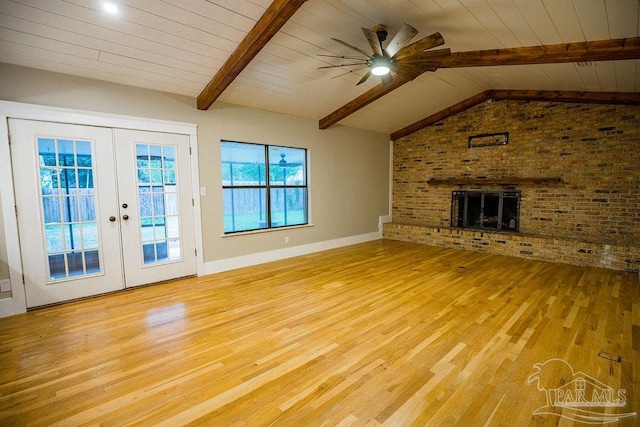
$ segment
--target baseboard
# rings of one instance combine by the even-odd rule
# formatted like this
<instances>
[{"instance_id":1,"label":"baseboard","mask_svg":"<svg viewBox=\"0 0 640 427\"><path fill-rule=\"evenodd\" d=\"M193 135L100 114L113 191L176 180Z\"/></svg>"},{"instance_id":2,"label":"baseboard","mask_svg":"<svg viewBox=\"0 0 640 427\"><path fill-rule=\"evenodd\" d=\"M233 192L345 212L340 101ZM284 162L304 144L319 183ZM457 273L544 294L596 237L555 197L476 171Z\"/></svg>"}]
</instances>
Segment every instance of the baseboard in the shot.
<instances>
[{"instance_id":1,"label":"baseboard","mask_svg":"<svg viewBox=\"0 0 640 427\"><path fill-rule=\"evenodd\" d=\"M392 218L391 215L390 215L379 216L379 220L378 227L381 234L383 231L384 224L392 222Z\"/></svg>"},{"instance_id":2,"label":"baseboard","mask_svg":"<svg viewBox=\"0 0 640 427\"><path fill-rule=\"evenodd\" d=\"M5 298L0 300L0 318L7 317L26 312L26 307L21 309L17 309L14 305L14 298Z\"/></svg>"},{"instance_id":3,"label":"baseboard","mask_svg":"<svg viewBox=\"0 0 640 427\"><path fill-rule=\"evenodd\" d=\"M258 253L215 261L205 262L204 267L204 274L212 274L231 270L289 258L351 245L381 239L383 235L379 232L359 235L304 245L271 251Z\"/></svg>"}]
</instances>

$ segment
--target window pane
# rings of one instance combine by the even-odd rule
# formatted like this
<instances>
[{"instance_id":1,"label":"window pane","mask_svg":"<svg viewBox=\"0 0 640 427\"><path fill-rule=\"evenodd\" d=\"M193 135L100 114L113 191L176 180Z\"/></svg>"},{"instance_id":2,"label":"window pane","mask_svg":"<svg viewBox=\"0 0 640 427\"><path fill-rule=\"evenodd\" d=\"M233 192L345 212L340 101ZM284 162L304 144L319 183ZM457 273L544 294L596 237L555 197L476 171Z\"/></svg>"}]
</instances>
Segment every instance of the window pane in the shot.
<instances>
[{"instance_id":1,"label":"window pane","mask_svg":"<svg viewBox=\"0 0 640 427\"><path fill-rule=\"evenodd\" d=\"M59 159L58 161L60 166L75 166L74 155L74 142L70 140L58 140L58 155Z\"/></svg>"},{"instance_id":2,"label":"window pane","mask_svg":"<svg viewBox=\"0 0 640 427\"><path fill-rule=\"evenodd\" d=\"M63 222L78 222L77 207L77 198L74 196L68 196L64 197L59 197L62 204Z\"/></svg>"},{"instance_id":3,"label":"window pane","mask_svg":"<svg viewBox=\"0 0 640 427\"><path fill-rule=\"evenodd\" d=\"M78 162L78 166L91 168L93 166L92 163L91 142L87 141L76 141L76 151Z\"/></svg>"},{"instance_id":4,"label":"window pane","mask_svg":"<svg viewBox=\"0 0 640 427\"><path fill-rule=\"evenodd\" d=\"M81 188L92 189L94 188L93 183L93 171L90 169L79 169L78 171L79 187Z\"/></svg>"},{"instance_id":5,"label":"window pane","mask_svg":"<svg viewBox=\"0 0 640 427\"><path fill-rule=\"evenodd\" d=\"M175 151L174 147L168 146L164 146L163 149L163 167L167 169L171 169L175 168Z\"/></svg>"},{"instance_id":6,"label":"window pane","mask_svg":"<svg viewBox=\"0 0 640 427\"><path fill-rule=\"evenodd\" d=\"M164 193L154 193L153 196L153 205L152 203L153 211L153 215L157 216L160 215L164 215L165 213Z\"/></svg>"},{"instance_id":7,"label":"window pane","mask_svg":"<svg viewBox=\"0 0 640 427\"><path fill-rule=\"evenodd\" d=\"M53 255L48 255L50 275L50 280L65 278L67 276L65 266L65 254L57 254Z\"/></svg>"},{"instance_id":8,"label":"window pane","mask_svg":"<svg viewBox=\"0 0 640 427\"><path fill-rule=\"evenodd\" d=\"M61 218L60 211L60 207L59 202L60 198L56 196L51 197L47 197L43 196L42 200L44 216L45 224L59 223Z\"/></svg>"},{"instance_id":9,"label":"window pane","mask_svg":"<svg viewBox=\"0 0 640 427\"><path fill-rule=\"evenodd\" d=\"M180 243L178 239L174 239L172 240L168 240L168 256L170 261L182 259L181 258L181 252Z\"/></svg>"},{"instance_id":10,"label":"window pane","mask_svg":"<svg viewBox=\"0 0 640 427\"><path fill-rule=\"evenodd\" d=\"M97 225L94 221L94 223L83 223L83 230L82 234L83 240L83 247L86 249L92 249L98 247L98 232Z\"/></svg>"},{"instance_id":11,"label":"window pane","mask_svg":"<svg viewBox=\"0 0 640 427\"><path fill-rule=\"evenodd\" d=\"M174 146L136 144L137 159L138 197L140 216L140 233L142 244L142 253L145 265L181 259L181 242L179 238L179 227L172 222L179 224L178 197L176 184L176 150ZM175 229L171 228L171 246L167 242L167 237L169 233L166 215L169 211L171 215L172 225Z\"/></svg>"},{"instance_id":12,"label":"window pane","mask_svg":"<svg viewBox=\"0 0 640 427\"><path fill-rule=\"evenodd\" d=\"M222 141L221 145L222 179L224 186L246 186L265 185L266 174L265 161L265 150L264 146L255 144L248 144Z\"/></svg>"},{"instance_id":13,"label":"window pane","mask_svg":"<svg viewBox=\"0 0 640 427\"><path fill-rule=\"evenodd\" d=\"M308 223L307 200L307 182L306 149L252 144L223 141L221 145L221 164L223 187L224 233L271 228ZM264 162L266 157L268 165Z\"/></svg>"},{"instance_id":14,"label":"window pane","mask_svg":"<svg viewBox=\"0 0 640 427\"><path fill-rule=\"evenodd\" d=\"M165 215L178 215L178 204L177 195L175 192L175 187L168 186L164 188L166 192L164 196L165 198L165 206L164 204L165 211Z\"/></svg>"},{"instance_id":15,"label":"window pane","mask_svg":"<svg viewBox=\"0 0 640 427\"><path fill-rule=\"evenodd\" d=\"M53 139L43 138L38 138L38 148L40 159L40 166L56 166L55 142Z\"/></svg>"},{"instance_id":16,"label":"window pane","mask_svg":"<svg viewBox=\"0 0 640 427\"><path fill-rule=\"evenodd\" d=\"M40 179L42 194L45 195L58 194L59 183L60 181L58 174L58 170L53 168L40 168Z\"/></svg>"},{"instance_id":17,"label":"window pane","mask_svg":"<svg viewBox=\"0 0 640 427\"><path fill-rule=\"evenodd\" d=\"M175 185L176 183L176 178L175 169L171 169L169 170L165 170L164 173L164 184L167 185ZM169 162L164 163L168 165Z\"/></svg>"},{"instance_id":18,"label":"window pane","mask_svg":"<svg viewBox=\"0 0 640 427\"><path fill-rule=\"evenodd\" d=\"M274 227L307 224L306 199L306 188L275 188L271 190L271 217L272 221L271 226Z\"/></svg>"},{"instance_id":19,"label":"window pane","mask_svg":"<svg viewBox=\"0 0 640 427\"><path fill-rule=\"evenodd\" d=\"M224 232L233 232L268 228L268 218L266 204L266 190L262 188L258 189L223 189L223 196L224 222Z\"/></svg>"},{"instance_id":20,"label":"window pane","mask_svg":"<svg viewBox=\"0 0 640 427\"><path fill-rule=\"evenodd\" d=\"M269 146L270 185L306 185L306 150L302 149L285 147Z\"/></svg>"},{"instance_id":21,"label":"window pane","mask_svg":"<svg viewBox=\"0 0 640 427\"><path fill-rule=\"evenodd\" d=\"M47 247L47 252L59 252L64 251L62 225L45 225L45 235Z\"/></svg>"},{"instance_id":22,"label":"window pane","mask_svg":"<svg viewBox=\"0 0 640 427\"><path fill-rule=\"evenodd\" d=\"M172 238L176 238L180 237L180 231L178 217L176 216L169 216L164 219L166 219L166 223L167 237Z\"/></svg>"},{"instance_id":23,"label":"window pane","mask_svg":"<svg viewBox=\"0 0 640 427\"><path fill-rule=\"evenodd\" d=\"M100 272L99 252L96 250L85 251L85 263L87 274L92 274Z\"/></svg>"}]
</instances>

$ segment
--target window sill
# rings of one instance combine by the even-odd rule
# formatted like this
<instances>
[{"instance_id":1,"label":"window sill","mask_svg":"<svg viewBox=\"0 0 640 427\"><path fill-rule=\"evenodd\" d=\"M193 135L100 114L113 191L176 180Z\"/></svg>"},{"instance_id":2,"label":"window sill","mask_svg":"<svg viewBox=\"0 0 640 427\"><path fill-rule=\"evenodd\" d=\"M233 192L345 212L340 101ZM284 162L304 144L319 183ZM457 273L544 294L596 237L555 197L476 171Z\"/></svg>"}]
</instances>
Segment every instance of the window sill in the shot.
<instances>
[{"instance_id":1,"label":"window sill","mask_svg":"<svg viewBox=\"0 0 640 427\"><path fill-rule=\"evenodd\" d=\"M228 234L224 234L220 237L225 238L229 238L234 237L251 235L267 233L280 231L284 231L305 228L313 227L314 226L313 222L308 224L297 225L272 228L262 229L246 231L237 232Z\"/></svg>"}]
</instances>

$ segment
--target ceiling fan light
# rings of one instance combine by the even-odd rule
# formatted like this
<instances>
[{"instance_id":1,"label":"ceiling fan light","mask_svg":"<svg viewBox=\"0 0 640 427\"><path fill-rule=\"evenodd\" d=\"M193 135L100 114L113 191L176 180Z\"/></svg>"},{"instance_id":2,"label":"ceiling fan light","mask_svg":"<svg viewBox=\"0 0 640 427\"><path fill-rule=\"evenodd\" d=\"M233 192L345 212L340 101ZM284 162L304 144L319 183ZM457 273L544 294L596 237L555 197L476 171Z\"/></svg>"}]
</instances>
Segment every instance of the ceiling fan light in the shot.
<instances>
[{"instance_id":1,"label":"ceiling fan light","mask_svg":"<svg viewBox=\"0 0 640 427\"><path fill-rule=\"evenodd\" d=\"M391 63L387 58L379 57L373 59L371 65L371 73L377 76L381 76L385 75L389 73L391 68Z\"/></svg>"}]
</instances>

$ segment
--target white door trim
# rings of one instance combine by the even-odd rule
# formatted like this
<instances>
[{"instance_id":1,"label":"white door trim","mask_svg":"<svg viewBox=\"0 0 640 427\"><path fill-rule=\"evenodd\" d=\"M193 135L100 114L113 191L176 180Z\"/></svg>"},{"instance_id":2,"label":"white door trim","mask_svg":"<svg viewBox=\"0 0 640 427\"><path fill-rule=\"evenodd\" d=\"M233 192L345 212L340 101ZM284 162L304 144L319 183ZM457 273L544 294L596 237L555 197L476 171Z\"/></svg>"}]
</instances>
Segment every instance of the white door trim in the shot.
<instances>
[{"instance_id":1,"label":"white door trim","mask_svg":"<svg viewBox=\"0 0 640 427\"><path fill-rule=\"evenodd\" d=\"M18 228L15 211L14 185L10 159L9 137L7 122L9 118L34 120L115 128L143 130L159 132L185 134L189 136L192 154L190 159L192 180L192 195L194 202L195 243L198 254L196 264L197 276L204 275L202 230L199 194L199 179L197 137L197 125L195 124L93 112L4 101L0 101L0 181L2 185L0 192L4 229L7 247L7 254L12 286L12 297L0 301L0 318L26 312L26 302L24 286L22 280L23 269L20 254L18 235Z\"/></svg>"}]
</instances>

